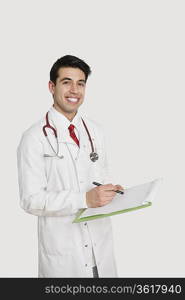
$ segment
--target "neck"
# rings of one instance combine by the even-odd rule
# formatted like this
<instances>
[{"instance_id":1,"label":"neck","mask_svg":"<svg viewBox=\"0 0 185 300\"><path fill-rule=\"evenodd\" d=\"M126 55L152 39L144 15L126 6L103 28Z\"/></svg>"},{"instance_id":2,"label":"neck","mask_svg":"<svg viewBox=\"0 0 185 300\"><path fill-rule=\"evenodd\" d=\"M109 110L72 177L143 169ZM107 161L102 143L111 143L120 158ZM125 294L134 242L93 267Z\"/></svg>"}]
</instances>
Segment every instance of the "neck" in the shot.
<instances>
[{"instance_id":1,"label":"neck","mask_svg":"<svg viewBox=\"0 0 185 300\"><path fill-rule=\"evenodd\" d=\"M72 112L70 113L62 111L58 105L54 103L53 106L58 112L62 114L70 121L72 121L75 116L77 112L76 110L76 112Z\"/></svg>"}]
</instances>

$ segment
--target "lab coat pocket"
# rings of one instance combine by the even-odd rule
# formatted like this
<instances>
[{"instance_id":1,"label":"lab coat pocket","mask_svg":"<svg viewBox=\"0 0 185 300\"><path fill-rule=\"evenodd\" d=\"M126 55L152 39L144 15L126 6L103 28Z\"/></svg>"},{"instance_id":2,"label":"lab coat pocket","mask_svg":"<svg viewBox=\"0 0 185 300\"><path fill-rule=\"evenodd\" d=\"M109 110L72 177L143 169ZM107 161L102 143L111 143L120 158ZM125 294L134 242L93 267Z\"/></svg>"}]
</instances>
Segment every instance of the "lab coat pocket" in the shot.
<instances>
[{"instance_id":1,"label":"lab coat pocket","mask_svg":"<svg viewBox=\"0 0 185 300\"><path fill-rule=\"evenodd\" d=\"M68 218L52 217L41 217L43 218L39 221L41 222L40 230L39 234L41 239L42 249L46 254L51 255L62 255L66 253L71 253L73 249L73 241L72 237L73 233L68 223Z\"/></svg>"},{"instance_id":2,"label":"lab coat pocket","mask_svg":"<svg viewBox=\"0 0 185 300\"><path fill-rule=\"evenodd\" d=\"M103 150L99 147L98 149L96 148L98 151L96 152L98 155L98 160L94 161L96 162L91 162L91 167L93 171L93 177L94 175L93 181L97 181L98 182L103 183L105 176L105 170L103 154Z\"/></svg>"},{"instance_id":3,"label":"lab coat pocket","mask_svg":"<svg viewBox=\"0 0 185 300\"><path fill-rule=\"evenodd\" d=\"M47 189L50 190L60 190L65 189L66 185L66 181L68 180L66 162L66 157L62 158L62 159L58 157L54 156L56 157L44 157L45 161L45 170L47 181Z\"/></svg>"}]
</instances>

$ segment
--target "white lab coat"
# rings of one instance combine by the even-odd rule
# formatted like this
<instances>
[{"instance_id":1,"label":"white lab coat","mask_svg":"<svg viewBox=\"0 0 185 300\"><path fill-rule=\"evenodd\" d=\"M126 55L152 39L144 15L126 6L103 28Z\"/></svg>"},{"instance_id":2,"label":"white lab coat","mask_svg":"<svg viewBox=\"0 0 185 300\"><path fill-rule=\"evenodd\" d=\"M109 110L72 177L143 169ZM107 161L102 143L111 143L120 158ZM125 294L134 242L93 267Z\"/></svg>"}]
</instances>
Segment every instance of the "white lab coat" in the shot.
<instances>
[{"instance_id":1,"label":"white lab coat","mask_svg":"<svg viewBox=\"0 0 185 300\"><path fill-rule=\"evenodd\" d=\"M100 277L117 277L113 248L113 237L110 217L79 223L72 223L79 209L86 208L86 192L95 186L91 183L95 181L103 183L107 183L107 162L106 158L104 140L101 128L97 123L84 117L83 118L91 135L99 157L98 161L92 162L89 157L91 150L90 143L79 113L75 117L78 129L80 142L80 146L77 157L75 159L70 150L69 145L73 147L78 147L69 135L69 133L62 128L60 122L60 114L52 107L49 112L49 120L57 129L59 144L59 155L64 155L63 159L55 157L51 158L42 156L45 154L54 154L46 138L43 133L42 128L46 124L45 117L28 129L23 135L17 150L18 160L18 172L21 207L27 212L32 214L38 216L39 277L93 277L92 268L92 245L98 271ZM47 130L51 144L56 148L56 140L51 130Z\"/></svg>"}]
</instances>

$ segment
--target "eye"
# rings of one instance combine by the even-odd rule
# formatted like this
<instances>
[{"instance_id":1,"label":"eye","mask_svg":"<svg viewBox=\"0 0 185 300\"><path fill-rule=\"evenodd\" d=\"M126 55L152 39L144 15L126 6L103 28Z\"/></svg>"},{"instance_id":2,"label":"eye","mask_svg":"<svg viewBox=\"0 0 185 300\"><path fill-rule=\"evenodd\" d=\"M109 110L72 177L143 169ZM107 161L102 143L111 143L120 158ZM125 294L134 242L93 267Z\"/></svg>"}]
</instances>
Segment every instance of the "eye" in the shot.
<instances>
[{"instance_id":1,"label":"eye","mask_svg":"<svg viewBox=\"0 0 185 300\"><path fill-rule=\"evenodd\" d=\"M79 85L83 87L85 86L85 83L81 83L80 81Z\"/></svg>"},{"instance_id":2,"label":"eye","mask_svg":"<svg viewBox=\"0 0 185 300\"><path fill-rule=\"evenodd\" d=\"M68 84L70 82L68 81L64 81L63 84Z\"/></svg>"}]
</instances>

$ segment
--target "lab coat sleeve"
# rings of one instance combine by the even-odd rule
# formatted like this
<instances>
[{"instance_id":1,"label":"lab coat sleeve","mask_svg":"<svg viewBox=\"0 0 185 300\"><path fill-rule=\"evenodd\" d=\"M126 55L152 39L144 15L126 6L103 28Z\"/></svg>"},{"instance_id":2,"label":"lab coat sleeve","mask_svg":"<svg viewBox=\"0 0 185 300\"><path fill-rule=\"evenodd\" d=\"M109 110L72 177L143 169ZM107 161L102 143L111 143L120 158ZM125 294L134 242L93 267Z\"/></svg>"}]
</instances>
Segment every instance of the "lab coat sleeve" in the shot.
<instances>
[{"instance_id":1,"label":"lab coat sleeve","mask_svg":"<svg viewBox=\"0 0 185 300\"><path fill-rule=\"evenodd\" d=\"M19 183L20 203L21 207L27 212L37 216L54 216L70 215L76 213L80 209L87 208L86 199L86 192L75 192L71 190L67 190L47 191L47 181L45 168L45 164L43 154L43 145L36 137L29 134L24 134L17 149L18 178Z\"/></svg>"}]
</instances>

